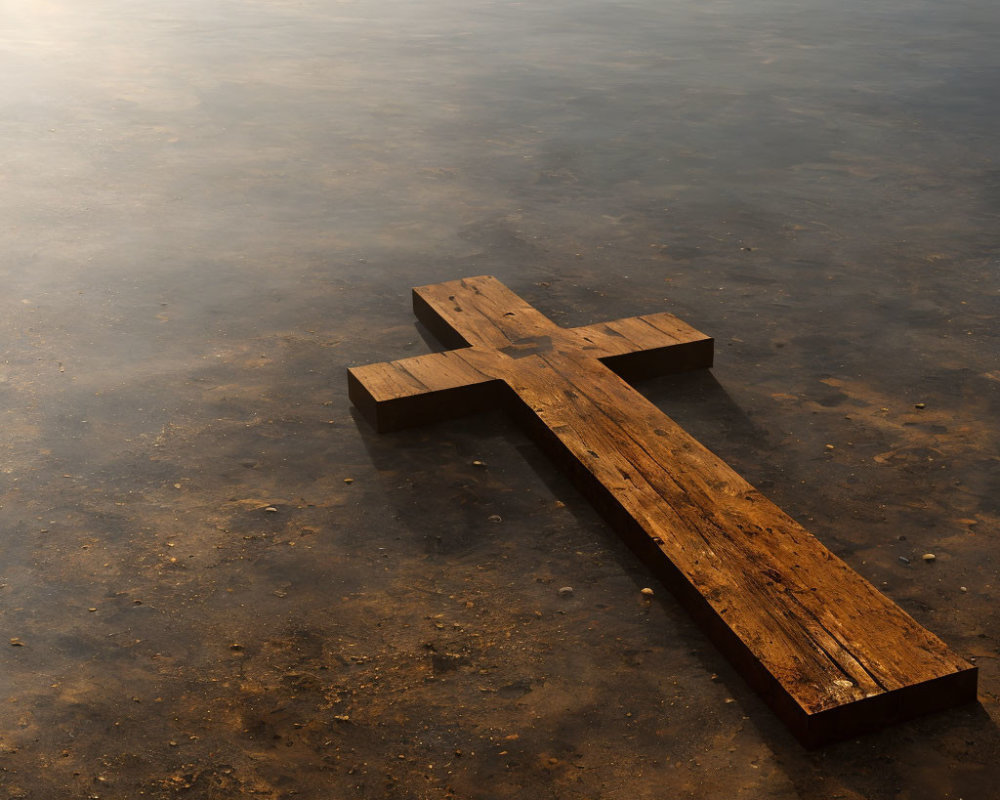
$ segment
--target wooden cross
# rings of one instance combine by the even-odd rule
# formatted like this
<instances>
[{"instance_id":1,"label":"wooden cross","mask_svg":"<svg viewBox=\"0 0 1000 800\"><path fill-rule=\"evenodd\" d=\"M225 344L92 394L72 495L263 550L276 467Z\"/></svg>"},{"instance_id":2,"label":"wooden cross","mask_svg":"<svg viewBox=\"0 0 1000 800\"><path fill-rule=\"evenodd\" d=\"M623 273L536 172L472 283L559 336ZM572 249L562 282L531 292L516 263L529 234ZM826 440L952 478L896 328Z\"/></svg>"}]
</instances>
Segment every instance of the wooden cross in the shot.
<instances>
[{"instance_id":1,"label":"wooden cross","mask_svg":"<svg viewBox=\"0 0 1000 800\"><path fill-rule=\"evenodd\" d=\"M493 278L484 276L417 288L412 297L417 318L453 350L348 370L351 401L380 432L463 414L504 401L687 609L740 672L806 746L814 746L917 715L976 699L977 671L882 594L627 383L627 379L713 365L713 340L669 314L661 313L571 329L562 329Z\"/></svg>"}]
</instances>

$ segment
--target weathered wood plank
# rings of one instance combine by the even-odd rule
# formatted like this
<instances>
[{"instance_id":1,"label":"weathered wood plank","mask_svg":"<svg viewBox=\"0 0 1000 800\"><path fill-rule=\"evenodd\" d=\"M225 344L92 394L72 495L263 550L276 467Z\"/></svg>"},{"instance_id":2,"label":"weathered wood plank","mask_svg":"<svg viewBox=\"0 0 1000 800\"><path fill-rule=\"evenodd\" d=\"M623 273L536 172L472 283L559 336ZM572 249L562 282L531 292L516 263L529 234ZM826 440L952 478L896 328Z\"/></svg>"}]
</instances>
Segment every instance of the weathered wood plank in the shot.
<instances>
[{"instance_id":1,"label":"weathered wood plank","mask_svg":"<svg viewBox=\"0 0 1000 800\"><path fill-rule=\"evenodd\" d=\"M714 340L669 313L659 313L567 330L570 337L565 340L568 347L576 337L579 350L599 359L623 378L631 381L684 370L711 367L713 363Z\"/></svg>"},{"instance_id":2,"label":"weathered wood plank","mask_svg":"<svg viewBox=\"0 0 1000 800\"><path fill-rule=\"evenodd\" d=\"M496 393L502 389L495 380L458 355L457 350L348 369L348 388L350 400L380 433L476 412L496 403Z\"/></svg>"},{"instance_id":3,"label":"weathered wood plank","mask_svg":"<svg viewBox=\"0 0 1000 800\"><path fill-rule=\"evenodd\" d=\"M464 349L351 370L352 399L381 430L495 403L501 395L516 398L514 409L543 447L565 468L593 502L680 599L720 647L804 743L813 745L976 698L976 671L681 428L611 370L617 362L623 373L647 373L711 364L711 340L670 315L660 314L571 329L559 328L493 278L483 277L414 289L414 309L429 330Z\"/></svg>"},{"instance_id":4,"label":"weathered wood plank","mask_svg":"<svg viewBox=\"0 0 1000 800\"><path fill-rule=\"evenodd\" d=\"M515 383L517 393L566 448L614 497L771 673L784 676L784 688L810 715L847 701L934 678L963 664L938 639L917 624L715 456L622 381L609 380L586 362L562 365L552 356L548 365L563 381L543 375L533 383Z\"/></svg>"},{"instance_id":5,"label":"weathered wood plank","mask_svg":"<svg viewBox=\"0 0 1000 800\"><path fill-rule=\"evenodd\" d=\"M491 348L501 350L521 340L533 337L563 335L564 331L498 281L481 278L473 278L442 284L413 289L414 311L419 320L448 345L458 339L469 345Z\"/></svg>"}]
</instances>

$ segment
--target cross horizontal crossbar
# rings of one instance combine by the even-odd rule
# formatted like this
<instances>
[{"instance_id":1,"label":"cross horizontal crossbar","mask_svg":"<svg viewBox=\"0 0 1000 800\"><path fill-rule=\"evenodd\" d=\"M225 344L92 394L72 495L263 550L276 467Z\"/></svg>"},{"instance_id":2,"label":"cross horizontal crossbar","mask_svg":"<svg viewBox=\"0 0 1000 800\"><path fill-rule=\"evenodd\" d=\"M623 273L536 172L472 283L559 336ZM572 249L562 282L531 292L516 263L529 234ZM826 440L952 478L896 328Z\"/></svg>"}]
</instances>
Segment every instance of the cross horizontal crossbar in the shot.
<instances>
[{"instance_id":1,"label":"cross horizontal crossbar","mask_svg":"<svg viewBox=\"0 0 1000 800\"><path fill-rule=\"evenodd\" d=\"M669 314L657 314L571 329L560 328L494 278L485 276L414 289L414 313L433 333L456 350L349 369L351 401L381 431L467 413L503 401L693 615L744 676L806 746L815 745L976 698L977 669L950 650L627 383L624 379L712 365L712 340Z\"/></svg>"}]
</instances>

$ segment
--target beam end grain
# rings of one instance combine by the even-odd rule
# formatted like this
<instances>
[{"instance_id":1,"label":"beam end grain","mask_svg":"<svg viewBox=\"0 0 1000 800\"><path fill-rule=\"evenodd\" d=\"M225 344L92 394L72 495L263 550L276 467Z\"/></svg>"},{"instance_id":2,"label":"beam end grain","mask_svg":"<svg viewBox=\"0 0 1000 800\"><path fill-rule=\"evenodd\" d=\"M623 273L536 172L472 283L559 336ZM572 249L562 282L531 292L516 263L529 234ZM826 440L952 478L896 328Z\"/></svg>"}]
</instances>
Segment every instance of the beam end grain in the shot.
<instances>
[{"instance_id":1,"label":"beam end grain","mask_svg":"<svg viewBox=\"0 0 1000 800\"><path fill-rule=\"evenodd\" d=\"M390 362L348 368L348 396L365 419L379 432L388 432L472 414L499 404L503 383L479 371L462 351L449 351Z\"/></svg>"},{"instance_id":2,"label":"beam end grain","mask_svg":"<svg viewBox=\"0 0 1000 800\"><path fill-rule=\"evenodd\" d=\"M673 373L713 367L714 357L714 340L710 336L693 341L608 357L601 359L605 365L625 380L630 382L659 377Z\"/></svg>"},{"instance_id":3,"label":"beam end grain","mask_svg":"<svg viewBox=\"0 0 1000 800\"><path fill-rule=\"evenodd\" d=\"M977 702L978 667L968 664L951 673L813 714L800 714L795 718L785 719L786 723L802 744L811 749L925 715Z\"/></svg>"}]
</instances>

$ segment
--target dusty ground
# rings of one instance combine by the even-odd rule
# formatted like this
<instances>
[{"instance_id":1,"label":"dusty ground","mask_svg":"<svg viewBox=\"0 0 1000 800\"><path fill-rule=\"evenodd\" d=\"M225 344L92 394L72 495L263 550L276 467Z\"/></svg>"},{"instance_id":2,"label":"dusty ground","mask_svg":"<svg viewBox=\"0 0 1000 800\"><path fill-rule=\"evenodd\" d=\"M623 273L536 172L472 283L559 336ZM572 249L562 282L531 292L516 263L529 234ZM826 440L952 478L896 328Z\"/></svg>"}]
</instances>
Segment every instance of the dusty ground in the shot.
<instances>
[{"instance_id":1,"label":"dusty ground","mask_svg":"<svg viewBox=\"0 0 1000 800\"><path fill-rule=\"evenodd\" d=\"M998 268L997 13L994 2L852 2L423 2L11 0L0 2L0 278L0 625L0 796L8 798L710 798L976 800L997 796L1000 773L1000 649ZM980 703L813 752L803 751L586 504L510 422L498 414L378 437L348 407L344 367L428 351L407 307L409 286L491 272L564 325L669 309L718 338L715 370L646 384L648 395L918 619L981 667Z\"/></svg>"}]
</instances>

